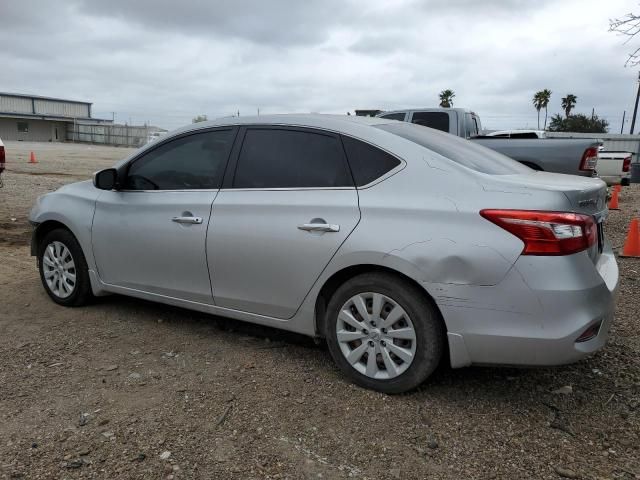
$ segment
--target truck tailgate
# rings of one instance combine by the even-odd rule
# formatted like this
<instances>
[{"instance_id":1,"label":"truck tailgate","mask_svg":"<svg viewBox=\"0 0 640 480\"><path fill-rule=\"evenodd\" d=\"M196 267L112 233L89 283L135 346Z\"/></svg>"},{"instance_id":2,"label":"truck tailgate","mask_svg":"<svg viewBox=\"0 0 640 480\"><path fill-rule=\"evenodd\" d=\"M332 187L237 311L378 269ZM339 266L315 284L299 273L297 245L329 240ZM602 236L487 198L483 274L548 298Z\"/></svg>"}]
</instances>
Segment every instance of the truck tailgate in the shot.
<instances>
[{"instance_id":1,"label":"truck tailgate","mask_svg":"<svg viewBox=\"0 0 640 480\"><path fill-rule=\"evenodd\" d=\"M580 170L580 165L585 151L590 148L597 148L599 144L596 140L586 139L511 139L484 137L471 138L471 140L486 147L497 151L516 160L545 171L592 177L594 172Z\"/></svg>"}]
</instances>

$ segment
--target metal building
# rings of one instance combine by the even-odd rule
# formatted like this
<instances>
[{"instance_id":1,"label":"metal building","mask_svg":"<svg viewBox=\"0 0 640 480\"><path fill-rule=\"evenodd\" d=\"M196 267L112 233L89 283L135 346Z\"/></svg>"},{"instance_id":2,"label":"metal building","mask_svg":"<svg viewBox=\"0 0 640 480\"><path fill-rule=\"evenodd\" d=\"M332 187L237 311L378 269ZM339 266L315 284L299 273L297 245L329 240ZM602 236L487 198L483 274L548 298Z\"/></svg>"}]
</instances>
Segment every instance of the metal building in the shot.
<instances>
[{"instance_id":1,"label":"metal building","mask_svg":"<svg viewBox=\"0 0 640 480\"><path fill-rule=\"evenodd\" d=\"M3 140L44 141L48 142L65 141L67 136L68 127L80 123L112 123L111 120L96 119L91 117L91 103L71 100L40 96L0 92L0 136Z\"/></svg>"}]
</instances>

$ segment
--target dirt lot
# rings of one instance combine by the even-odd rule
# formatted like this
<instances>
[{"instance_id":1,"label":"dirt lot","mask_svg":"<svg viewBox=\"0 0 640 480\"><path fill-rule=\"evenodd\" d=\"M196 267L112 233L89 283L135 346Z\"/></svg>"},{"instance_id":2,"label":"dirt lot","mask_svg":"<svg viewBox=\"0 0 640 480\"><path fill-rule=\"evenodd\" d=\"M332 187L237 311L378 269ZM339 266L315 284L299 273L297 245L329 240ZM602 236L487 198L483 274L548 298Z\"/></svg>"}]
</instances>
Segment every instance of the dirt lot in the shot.
<instances>
[{"instance_id":1,"label":"dirt lot","mask_svg":"<svg viewBox=\"0 0 640 480\"><path fill-rule=\"evenodd\" d=\"M129 154L126 149L71 145L8 143L5 183L0 196L0 478L392 478L507 478L640 479L640 344L637 327L640 320L640 259L621 259L621 292L610 344L598 355L574 365L550 369L465 368L461 370L441 369L420 391L404 396L386 396L352 386L336 370L325 347L300 336L119 296L105 298L88 307L67 309L53 305L40 285L34 259L29 256L27 214L36 196L72 181L88 178L91 173ZM620 211L612 212L606 228L614 246L621 246L631 217L640 212L640 186L623 188ZM32 149L40 163L27 164ZM570 393L552 393L570 385Z\"/></svg>"}]
</instances>

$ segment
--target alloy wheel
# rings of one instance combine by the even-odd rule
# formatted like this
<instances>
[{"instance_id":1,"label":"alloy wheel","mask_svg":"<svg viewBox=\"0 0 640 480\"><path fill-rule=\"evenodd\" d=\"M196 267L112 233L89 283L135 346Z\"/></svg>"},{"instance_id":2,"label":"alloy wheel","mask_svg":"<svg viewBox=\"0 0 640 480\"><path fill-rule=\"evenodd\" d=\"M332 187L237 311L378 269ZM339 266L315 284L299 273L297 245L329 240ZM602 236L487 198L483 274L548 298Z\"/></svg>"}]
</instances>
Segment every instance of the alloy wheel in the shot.
<instances>
[{"instance_id":1,"label":"alloy wheel","mask_svg":"<svg viewBox=\"0 0 640 480\"><path fill-rule=\"evenodd\" d=\"M402 374L408 369L415 357L416 351L416 331L408 314L397 302L388 296L373 292L364 292L353 296L343 305L339 312L336 324L336 335L339 347L349 364L360 373L374 379L392 379Z\"/></svg>"},{"instance_id":2,"label":"alloy wheel","mask_svg":"<svg viewBox=\"0 0 640 480\"><path fill-rule=\"evenodd\" d=\"M42 265L44 278L49 289L56 296L62 299L69 297L74 291L76 287L76 268L74 260L69 249L61 242L54 241L47 245L42 258Z\"/></svg>"}]
</instances>

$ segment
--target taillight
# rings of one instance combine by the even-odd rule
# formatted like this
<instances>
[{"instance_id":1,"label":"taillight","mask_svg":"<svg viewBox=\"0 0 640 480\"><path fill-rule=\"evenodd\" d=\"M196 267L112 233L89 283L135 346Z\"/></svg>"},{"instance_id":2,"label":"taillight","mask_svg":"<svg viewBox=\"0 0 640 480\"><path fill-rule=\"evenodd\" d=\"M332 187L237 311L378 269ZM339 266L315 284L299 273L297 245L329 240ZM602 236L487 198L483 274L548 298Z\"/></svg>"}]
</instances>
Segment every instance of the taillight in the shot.
<instances>
[{"instance_id":1,"label":"taillight","mask_svg":"<svg viewBox=\"0 0 640 480\"><path fill-rule=\"evenodd\" d=\"M587 148L583 154L580 166L580 170L587 171L591 171L595 170L597 164L598 158L598 147L591 147Z\"/></svg>"},{"instance_id":2,"label":"taillight","mask_svg":"<svg viewBox=\"0 0 640 480\"><path fill-rule=\"evenodd\" d=\"M592 216L565 212L555 212L524 210L508 210L486 209L479 212L483 217L514 235L524 242L524 248L521 255L567 255L586 250L597 242L597 226Z\"/></svg>"},{"instance_id":3,"label":"taillight","mask_svg":"<svg viewBox=\"0 0 640 480\"><path fill-rule=\"evenodd\" d=\"M629 172L630 168L631 160L631 156L627 156L629 157L625 157L623 161L622 171L625 172Z\"/></svg>"},{"instance_id":4,"label":"taillight","mask_svg":"<svg viewBox=\"0 0 640 480\"><path fill-rule=\"evenodd\" d=\"M0 173L2 173L4 171L5 167L5 148L4 146L0 146Z\"/></svg>"}]
</instances>

